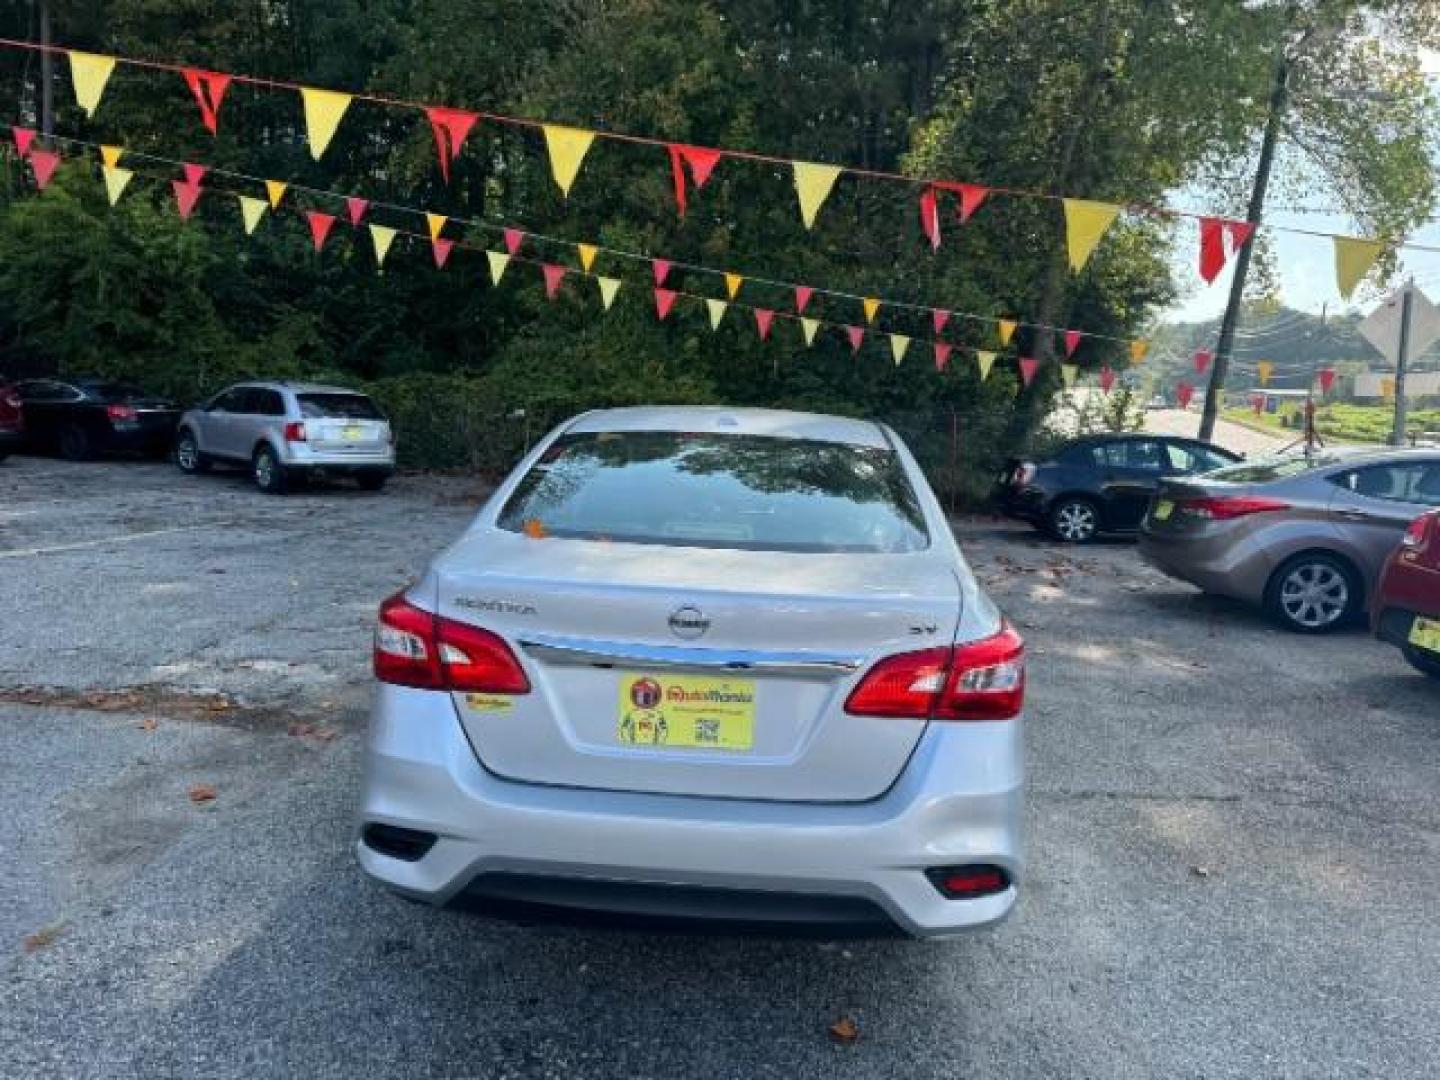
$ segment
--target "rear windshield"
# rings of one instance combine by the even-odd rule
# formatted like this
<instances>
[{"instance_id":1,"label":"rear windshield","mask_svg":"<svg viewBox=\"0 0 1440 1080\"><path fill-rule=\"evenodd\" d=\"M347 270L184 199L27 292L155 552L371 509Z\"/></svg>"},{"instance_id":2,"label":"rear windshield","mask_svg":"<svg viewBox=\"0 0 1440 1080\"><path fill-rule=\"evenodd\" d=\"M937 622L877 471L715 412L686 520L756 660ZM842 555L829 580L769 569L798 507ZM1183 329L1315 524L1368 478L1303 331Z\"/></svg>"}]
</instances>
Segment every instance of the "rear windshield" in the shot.
<instances>
[{"instance_id":1,"label":"rear windshield","mask_svg":"<svg viewBox=\"0 0 1440 1080\"><path fill-rule=\"evenodd\" d=\"M309 419L337 418L344 419L383 419L382 414L368 397L357 394L333 393L302 393L297 395L302 417Z\"/></svg>"},{"instance_id":2,"label":"rear windshield","mask_svg":"<svg viewBox=\"0 0 1440 1080\"><path fill-rule=\"evenodd\" d=\"M1315 455L1308 458L1299 454L1292 456L1268 458L1221 468L1205 474L1207 479L1240 483L1262 483L1292 477L1314 469L1339 464L1344 460L1337 455Z\"/></svg>"},{"instance_id":3,"label":"rear windshield","mask_svg":"<svg viewBox=\"0 0 1440 1080\"><path fill-rule=\"evenodd\" d=\"M770 437L659 432L578 433L559 438L521 482L497 519L500 528L537 535L692 547L827 553L900 553L925 549L930 541L916 495L894 454L887 449Z\"/></svg>"},{"instance_id":4,"label":"rear windshield","mask_svg":"<svg viewBox=\"0 0 1440 1080\"><path fill-rule=\"evenodd\" d=\"M137 387L127 384L104 382L83 383L79 386L87 395L100 400L118 402L133 401L144 396L143 392Z\"/></svg>"}]
</instances>

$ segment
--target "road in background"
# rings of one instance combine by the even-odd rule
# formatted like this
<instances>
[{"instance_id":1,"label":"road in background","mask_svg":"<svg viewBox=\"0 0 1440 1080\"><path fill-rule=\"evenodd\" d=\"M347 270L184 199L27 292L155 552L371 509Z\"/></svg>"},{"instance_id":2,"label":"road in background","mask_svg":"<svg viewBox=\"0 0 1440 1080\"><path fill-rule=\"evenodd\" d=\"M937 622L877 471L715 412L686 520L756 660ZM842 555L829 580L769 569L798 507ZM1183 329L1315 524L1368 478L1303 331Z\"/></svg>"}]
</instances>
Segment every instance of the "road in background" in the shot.
<instances>
[{"instance_id":1,"label":"road in background","mask_svg":"<svg viewBox=\"0 0 1440 1080\"><path fill-rule=\"evenodd\" d=\"M1218 417L1212 441L1223 448L1252 458L1275 453L1294 442L1294 436L1280 436ZM1144 430L1150 433L1191 437L1196 437L1200 420L1200 413L1176 409L1152 409L1145 412Z\"/></svg>"}]
</instances>

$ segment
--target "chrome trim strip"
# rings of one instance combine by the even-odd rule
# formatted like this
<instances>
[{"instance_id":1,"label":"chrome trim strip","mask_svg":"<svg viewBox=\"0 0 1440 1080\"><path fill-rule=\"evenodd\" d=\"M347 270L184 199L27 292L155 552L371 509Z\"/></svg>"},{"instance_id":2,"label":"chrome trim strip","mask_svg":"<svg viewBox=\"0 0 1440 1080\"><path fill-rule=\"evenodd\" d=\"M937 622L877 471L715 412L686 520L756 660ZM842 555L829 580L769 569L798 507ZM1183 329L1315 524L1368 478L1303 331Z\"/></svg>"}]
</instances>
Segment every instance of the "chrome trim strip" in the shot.
<instances>
[{"instance_id":1,"label":"chrome trim strip","mask_svg":"<svg viewBox=\"0 0 1440 1080\"><path fill-rule=\"evenodd\" d=\"M605 666L628 664L646 667L713 669L818 675L847 673L859 670L864 663L864 657L806 652L770 652L659 646L557 637L546 635L529 635L517 641L529 655L559 663Z\"/></svg>"}]
</instances>

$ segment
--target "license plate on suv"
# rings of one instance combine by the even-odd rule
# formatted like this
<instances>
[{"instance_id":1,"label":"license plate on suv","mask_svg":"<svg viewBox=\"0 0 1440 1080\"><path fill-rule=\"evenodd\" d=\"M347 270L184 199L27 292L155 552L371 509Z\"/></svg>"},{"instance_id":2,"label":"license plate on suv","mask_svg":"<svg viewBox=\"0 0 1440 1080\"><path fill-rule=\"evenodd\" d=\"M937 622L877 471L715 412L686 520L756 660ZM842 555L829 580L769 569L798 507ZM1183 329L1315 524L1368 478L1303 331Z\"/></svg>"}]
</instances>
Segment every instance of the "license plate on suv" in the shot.
<instances>
[{"instance_id":1,"label":"license plate on suv","mask_svg":"<svg viewBox=\"0 0 1440 1080\"><path fill-rule=\"evenodd\" d=\"M1409 643L1420 648L1440 654L1440 621L1417 616L1413 621L1409 636Z\"/></svg>"}]
</instances>

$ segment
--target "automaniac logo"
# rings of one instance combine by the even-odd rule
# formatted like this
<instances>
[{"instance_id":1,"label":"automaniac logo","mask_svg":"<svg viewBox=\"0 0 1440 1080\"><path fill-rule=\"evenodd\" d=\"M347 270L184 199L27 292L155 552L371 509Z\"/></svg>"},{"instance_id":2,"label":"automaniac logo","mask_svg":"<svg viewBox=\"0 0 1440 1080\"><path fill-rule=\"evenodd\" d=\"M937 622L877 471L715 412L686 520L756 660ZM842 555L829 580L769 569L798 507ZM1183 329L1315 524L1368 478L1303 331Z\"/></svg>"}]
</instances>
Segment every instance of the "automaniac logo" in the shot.
<instances>
[{"instance_id":1,"label":"automaniac logo","mask_svg":"<svg viewBox=\"0 0 1440 1080\"><path fill-rule=\"evenodd\" d=\"M702 690L687 690L678 686L671 686L666 693L666 700L675 704L749 704L755 699L752 692L741 690L724 690L717 688Z\"/></svg>"},{"instance_id":2,"label":"automaniac logo","mask_svg":"<svg viewBox=\"0 0 1440 1080\"><path fill-rule=\"evenodd\" d=\"M630 689L630 697L633 704L638 708L647 709L653 708L659 704L662 698L662 688L654 679L644 678L636 681Z\"/></svg>"}]
</instances>

